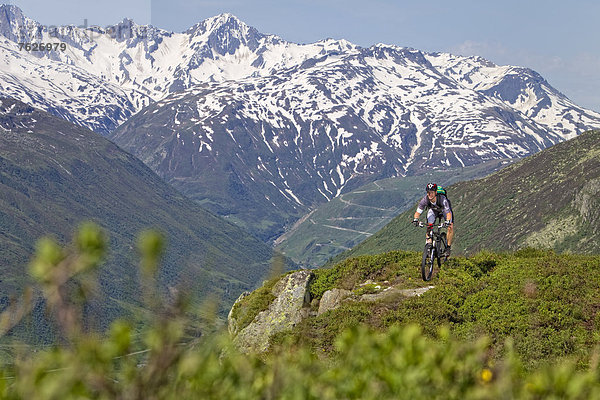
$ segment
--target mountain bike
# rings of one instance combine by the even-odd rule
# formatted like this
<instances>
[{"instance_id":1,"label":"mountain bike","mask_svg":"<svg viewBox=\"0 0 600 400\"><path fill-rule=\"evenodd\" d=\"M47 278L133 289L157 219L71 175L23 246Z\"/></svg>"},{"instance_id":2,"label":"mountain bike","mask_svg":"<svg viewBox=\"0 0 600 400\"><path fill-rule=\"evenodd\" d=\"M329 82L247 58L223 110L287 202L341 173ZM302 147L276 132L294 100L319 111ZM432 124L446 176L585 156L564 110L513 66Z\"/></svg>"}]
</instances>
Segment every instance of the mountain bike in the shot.
<instances>
[{"instance_id":1,"label":"mountain bike","mask_svg":"<svg viewBox=\"0 0 600 400\"><path fill-rule=\"evenodd\" d=\"M427 243L424 250L421 267L421 273L423 281L429 281L432 276L435 260L437 260L438 267L441 267L442 261L441 259L444 258L444 263L447 259L445 253L447 245L447 241L446 232L439 231L446 226L442 223L438 225L430 224L425 224L419 221L419 227L427 227L427 236L431 239L431 243Z\"/></svg>"}]
</instances>

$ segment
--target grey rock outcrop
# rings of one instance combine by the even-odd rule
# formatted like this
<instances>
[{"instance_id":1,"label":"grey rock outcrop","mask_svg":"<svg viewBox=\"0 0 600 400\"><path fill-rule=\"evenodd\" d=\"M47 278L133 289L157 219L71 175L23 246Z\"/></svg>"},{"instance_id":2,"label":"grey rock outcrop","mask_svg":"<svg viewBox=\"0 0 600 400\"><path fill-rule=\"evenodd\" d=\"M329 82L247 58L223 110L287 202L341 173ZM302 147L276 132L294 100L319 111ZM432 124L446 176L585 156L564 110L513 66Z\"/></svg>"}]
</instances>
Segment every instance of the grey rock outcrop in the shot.
<instances>
[{"instance_id":1,"label":"grey rock outcrop","mask_svg":"<svg viewBox=\"0 0 600 400\"><path fill-rule=\"evenodd\" d=\"M272 292L275 298L267 310L260 312L250 324L239 331L233 341L239 349L244 352L262 353L268 350L270 337L276 333L291 329L308 315L310 302L309 285L314 275L311 271L301 270L285 276L273 287ZM229 330L233 335L239 328L233 318L229 318Z\"/></svg>"},{"instance_id":2,"label":"grey rock outcrop","mask_svg":"<svg viewBox=\"0 0 600 400\"><path fill-rule=\"evenodd\" d=\"M401 295L407 297L420 296L424 293L435 287L433 286L426 286L426 287L407 289L402 289L394 287L389 287L382 291L378 293L370 294L365 294L360 297L359 301L368 302L373 302L381 300L393 296Z\"/></svg>"},{"instance_id":3,"label":"grey rock outcrop","mask_svg":"<svg viewBox=\"0 0 600 400\"><path fill-rule=\"evenodd\" d=\"M354 295L352 291L336 288L326 291L321 298L317 315L320 315L326 312L337 308L344 302L358 301L361 302L373 302L383 300L390 297L400 295L406 297L420 296L420 295L435 287L433 286L429 286L425 287L408 289L403 289L395 287L387 287L379 292L377 293L364 294L359 296Z\"/></svg>"},{"instance_id":4,"label":"grey rock outcrop","mask_svg":"<svg viewBox=\"0 0 600 400\"><path fill-rule=\"evenodd\" d=\"M375 302L397 296L411 297L421 295L435 286L405 289L395 286L389 286L389 282L377 283L369 281L359 285L359 289L367 287L368 290L380 290L375 293L368 293L360 295L360 290L354 291L338 288L327 290L320 299L314 299L311 307L310 286L314 273L309 270L301 270L283 276L273 287L271 291L274 299L267 309L257 314L253 321L245 327L241 327L233 312L236 306L245 307L240 303L249 293L245 292L237 299L228 316L228 330L239 350L245 353L263 353L269 349L271 337L276 333L290 330L303 320L309 317L320 315L337 308L347 302ZM318 312L314 311L318 303Z\"/></svg>"},{"instance_id":5,"label":"grey rock outcrop","mask_svg":"<svg viewBox=\"0 0 600 400\"><path fill-rule=\"evenodd\" d=\"M319 304L319 308L317 314L320 315L328 311L336 308L347 298L352 295L352 292L349 290L335 288L330 290L329 290L324 293Z\"/></svg>"}]
</instances>

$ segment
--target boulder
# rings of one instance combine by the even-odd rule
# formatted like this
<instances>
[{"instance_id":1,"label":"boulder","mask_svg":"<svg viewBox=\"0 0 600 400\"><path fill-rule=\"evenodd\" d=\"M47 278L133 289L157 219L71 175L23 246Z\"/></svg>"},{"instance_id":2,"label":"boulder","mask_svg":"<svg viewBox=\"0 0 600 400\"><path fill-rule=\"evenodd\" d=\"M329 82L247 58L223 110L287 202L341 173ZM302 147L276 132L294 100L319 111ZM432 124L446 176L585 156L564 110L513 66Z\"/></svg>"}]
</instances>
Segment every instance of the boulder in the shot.
<instances>
[{"instance_id":1,"label":"boulder","mask_svg":"<svg viewBox=\"0 0 600 400\"><path fill-rule=\"evenodd\" d=\"M395 287L387 287L378 293L366 294L357 297L352 291L336 288L329 290L324 293L320 302L317 315L320 315L326 312L337 308L345 301L373 302L383 300L390 297L401 295L407 297L419 296L431 289L435 286L427 286L427 287L408 289L402 289Z\"/></svg>"},{"instance_id":2,"label":"boulder","mask_svg":"<svg viewBox=\"0 0 600 400\"><path fill-rule=\"evenodd\" d=\"M335 288L330 290L329 290L324 293L319 304L319 308L317 314L320 315L328 311L336 308L346 299L353 293L349 290Z\"/></svg>"},{"instance_id":3,"label":"boulder","mask_svg":"<svg viewBox=\"0 0 600 400\"><path fill-rule=\"evenodd\" d=\"M362 295L359 299L359 301L366 302L373 302L383 300L389 297L400 295L407 297L421 296L424 293L435 287L433 286L428 286L424 287L408 289L402 289L395 287L389 287L378 293Z\"/></svg>"},{"instance_id":4,"label":"boulder","mask_svg":"<svg viewBox=\"0 0 600 400\"><path fill-rule=\"evenodd\" d=\"M307 316L310 304L310 298L309 285L314 275L310 270L300 270L284 276L273 288L272 292L275 298L267 310L260 312L250 324L237 333L233 341L241 351L246 352L262 353L269 349L269 338L276 333L291 329ZM232 320L229 324L229 331L234 332L238 330L236 322Z\"/></svg>"}]
</instances>

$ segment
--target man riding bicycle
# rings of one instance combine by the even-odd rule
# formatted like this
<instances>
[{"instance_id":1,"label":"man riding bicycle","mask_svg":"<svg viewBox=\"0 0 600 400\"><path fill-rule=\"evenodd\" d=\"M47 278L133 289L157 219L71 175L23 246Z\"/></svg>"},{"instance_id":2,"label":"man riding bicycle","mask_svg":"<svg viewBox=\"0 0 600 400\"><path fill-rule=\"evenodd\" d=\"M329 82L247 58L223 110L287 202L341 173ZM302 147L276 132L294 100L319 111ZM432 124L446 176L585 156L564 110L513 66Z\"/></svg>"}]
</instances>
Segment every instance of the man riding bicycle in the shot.
<instances>
[{"instance_id":1,"label":"man riding bicycle","mask_svg":"<svg viewBox=\"0 0 600 400\"><path fill-rule=\"evenodd\" d=\"M418 227L419 223L419 218L421 214L426 208L428 209L427 220L429 224L434 224L437 217L443 220L445 215L445 220L444 225L448 227L447 236L447 244L445 256L449 258L451 251L451 245L453 238L453 226L454 218L450 202L446 196L437 192L438 188L436 183L428 183L426 187L426 196L419 202L418 207L414 215L413 224ZM428 243L432 242L427 231L426 238Z\"/></svg>"}]
</instances>

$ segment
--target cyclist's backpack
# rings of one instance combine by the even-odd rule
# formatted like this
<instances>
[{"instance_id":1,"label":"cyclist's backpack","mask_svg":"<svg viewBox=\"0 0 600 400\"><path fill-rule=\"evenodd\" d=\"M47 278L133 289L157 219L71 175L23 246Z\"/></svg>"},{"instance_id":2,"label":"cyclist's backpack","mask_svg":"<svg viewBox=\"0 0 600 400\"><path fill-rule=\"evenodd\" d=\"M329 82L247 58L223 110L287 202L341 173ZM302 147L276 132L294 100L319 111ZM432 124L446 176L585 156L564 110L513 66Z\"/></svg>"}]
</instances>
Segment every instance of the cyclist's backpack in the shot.
<instances>
[{"instance_id":1,"label":"cyclist's backpack","mask_svg":"<svg viewBox=\"0 0 600 400\"><path fill-rule=\"evenodd\" d=\"M442 204L441 199L439 195L444 195L448 201L450 208L452 207L450 201L450 200L447 195L447 190L444 188L438 185L437 190L437 196L436 203L438 207L442 207Z\"/></svg>"}]
</instances>

